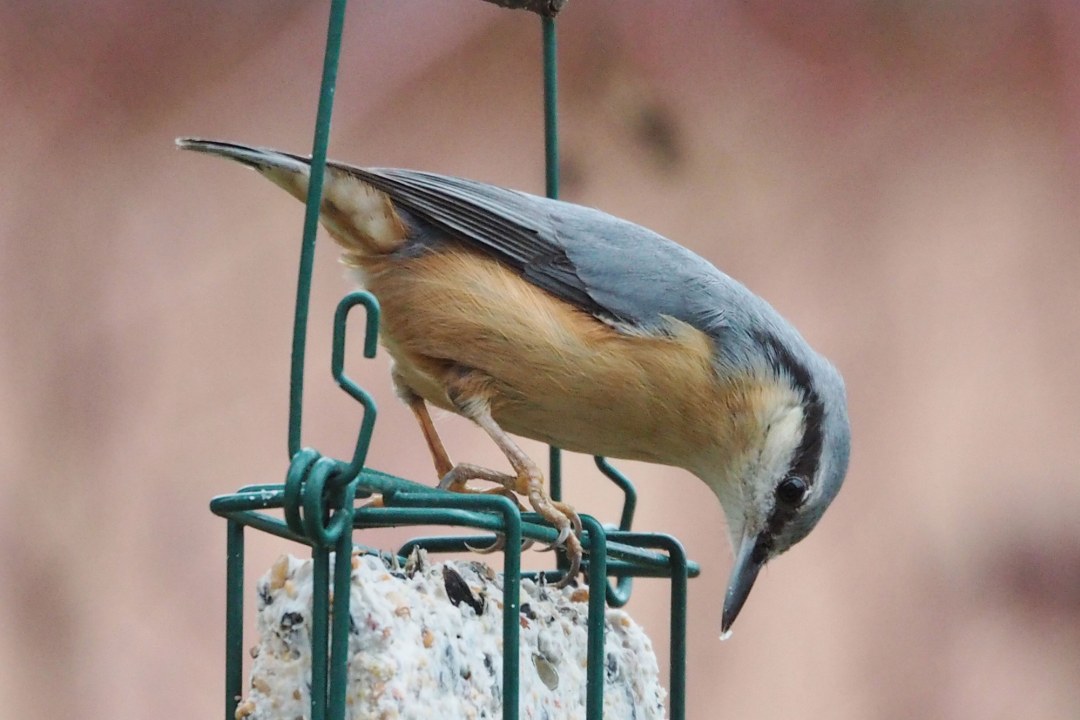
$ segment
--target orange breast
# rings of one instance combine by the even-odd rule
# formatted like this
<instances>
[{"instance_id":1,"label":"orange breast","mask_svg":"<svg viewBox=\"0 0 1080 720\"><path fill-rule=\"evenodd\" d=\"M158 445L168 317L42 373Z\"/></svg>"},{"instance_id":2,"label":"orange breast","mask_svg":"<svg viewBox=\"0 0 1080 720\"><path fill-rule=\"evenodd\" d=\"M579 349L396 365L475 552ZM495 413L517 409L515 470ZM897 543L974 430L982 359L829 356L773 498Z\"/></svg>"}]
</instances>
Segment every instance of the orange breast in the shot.
<instances>
[{"instance_id":1,"label":"orange breast","mask_svg":"<svg viewBox=\"0 0 1080 720\"><path fill-rule=\"evenodd\" d=\"M746 400L745 394L719 382L711 362L711 341L700 331L672 319L670 336L625 334L521 279L517 274L477 251L455 248L403 260L380 257L363 264L365 284L379 299L383 309L382 340L395 360L398 372L415 392L436 406L451 409L441 379L452 365L480 370L493 380L491 403L494 418L506 431L574 451L685 466L688 458L708 449L731 423L715 416L738 414Z\"/></svg>"}]
</instances>

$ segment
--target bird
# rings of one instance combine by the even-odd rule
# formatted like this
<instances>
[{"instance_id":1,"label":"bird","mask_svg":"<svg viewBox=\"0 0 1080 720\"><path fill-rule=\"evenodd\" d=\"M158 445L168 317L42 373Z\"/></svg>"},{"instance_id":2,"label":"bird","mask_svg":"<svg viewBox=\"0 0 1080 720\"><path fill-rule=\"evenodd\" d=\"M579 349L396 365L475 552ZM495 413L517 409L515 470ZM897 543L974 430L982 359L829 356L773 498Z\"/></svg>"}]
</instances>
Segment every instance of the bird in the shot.
<instances>
[{"instance_id":1,"label":"bird","mask_svg":"<svg viewBox=\"0 0 1080 720\"><path fill-rule=\"evenodd\" d=\"M551 499L539 468L512 436L534 439L569 451L681 467L703 480L720 502L735 557L722 608L721 633L728 635L763 565L809 535L840 490L849 466L850 432L845 387L840 373L763 299L694 252L644 227L593 208L456 177L404 169L364 168L328 161L325 170L319 221L342 251L341 260L381 305L380 339L392 359L391 379L396 393L414 413L443 489L469 492L468 480L494 481L493 491L522 497L559 531L557 542L571 560L563 584L577 574L582 556L580 519L572 506ZM225 157L252 168L296 198L306 201L312 159L282 151L214 140L178 138L179 148ZM512 474L451 460L432 422L429 405L463 416L480 427L507 457Z\"/></svg>"}]
</instances>

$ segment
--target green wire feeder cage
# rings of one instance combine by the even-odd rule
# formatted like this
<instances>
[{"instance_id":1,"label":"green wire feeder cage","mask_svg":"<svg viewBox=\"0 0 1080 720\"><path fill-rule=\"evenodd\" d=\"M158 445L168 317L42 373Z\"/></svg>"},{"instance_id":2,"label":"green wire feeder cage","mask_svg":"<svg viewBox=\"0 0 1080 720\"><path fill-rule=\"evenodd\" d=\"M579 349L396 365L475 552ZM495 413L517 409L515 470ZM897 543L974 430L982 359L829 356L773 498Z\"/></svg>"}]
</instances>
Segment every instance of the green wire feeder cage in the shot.
<instances>
[{"instance_id":1,"label":"green wire feeder cage","mask_svg":"<svg viewBox=\"0 0 1080 720\"><path fill-rule=\"evenodd\" d=\"M310 699L303 715L313 720L345 720L352 700L347 694L351 656L356 654L360 624L367 615L352 583L354 573L372 573L417 584L430 583L434 570L413 560L408 574L397 571L415 551L458 552L493 542L495 533L505 536L504 572L500 578L476 563L443 566L441 582L452 605L470 605L475 613L461 612L465 623L494 622L501 624L501 647L483 658L498 712L476 716L516 720L522 712L520 662L521 632L544 611L546 588L536 580L559 577L561 572L522 573L521 544L526 538L550 544L557 532L533 514L522 512L504 496L453 494L364 467L377 407L367 392L344 373L346 319L353 308L362 304L366 314L364 357L375 356L380 310L375 296L357 291L343 298L335 311L331 373L340 387L363 406L363 417L351 461L335 460L301 444L301 417L306 331L314 247L346 1L332 0L313 148L313 158L302 240L292 353L288 449L291 459L284 484L247 486L212 500L210 510L228 520L227 559L225 718L245 717L254 711L239 704L242 696L244 538L248 527L311 547L310 563L282 557L259 586L260 604L265 608L280 594L285 605L309 608L310 619L301 612L279 611L275 628L265 627L263 651L290 660L289 632L310 621L310 678L305 664L300 672L304 693L295 690L293 700ZM603 526L592 517L582 515L588 588L604 588L606 592L576 592L587 640L585 718L599 720L604 716L604 684L623 671L605 647L607 607L619 608L629 600L633 576L671 578L670 718L685 719L685 648L687 580L699 571L671 535L631 532L636 495L632 484L603 458L596 457L597 467L624 491L625 496L619 529ZM558 195L556 40L554 16L565 0L488 0L500 5L534 10L542 17L547 195ZM421 537L409 541L395 553L382 553L353 543L355 530L408 525L472 527L483 535ZM538 675L551 690L559 686L558 668L541 653L532 655ZM561 457L558 448L550 448L551 497L561 497ZM475 596L469 585L485 581L501 594L501 603ZM357 501L377 493L383 496L383 506L359 506ZM521 604L523 579L536 595L535 603ZM428 630L415 627L419 643L430 648ZM563 707L580 707L581 697L573 697ZM396 613L412 623L408 606ZM252 677L253 690L270 680ZM278 643L266 650L267 634ZM659 713L663 695L653 696ZM286 717L270 711L264 717Z\"/></svg>"}]
</instances>

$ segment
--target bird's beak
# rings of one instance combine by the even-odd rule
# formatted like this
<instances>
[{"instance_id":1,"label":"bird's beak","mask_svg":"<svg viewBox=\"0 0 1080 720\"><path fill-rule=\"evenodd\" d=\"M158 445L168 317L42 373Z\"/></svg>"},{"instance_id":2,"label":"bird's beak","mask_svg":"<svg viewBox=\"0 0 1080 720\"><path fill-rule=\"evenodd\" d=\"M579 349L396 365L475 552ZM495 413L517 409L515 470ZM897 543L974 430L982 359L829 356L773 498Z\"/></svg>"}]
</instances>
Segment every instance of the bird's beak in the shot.
<instances>
[{"instance_id":1,"label":"bird's beak","mask_svg":"<svg viewBox=\"0 0 1080 720\"><path fill-rule=\"evenodd\" d=\"M727 634L743 606L749 594L757 576L764 563L756 558L754 551L757 545L757 537L753 535L744 535L739 548L729 582L724 604L722 618L722 632Z\"/></svg>"}]
</instances>

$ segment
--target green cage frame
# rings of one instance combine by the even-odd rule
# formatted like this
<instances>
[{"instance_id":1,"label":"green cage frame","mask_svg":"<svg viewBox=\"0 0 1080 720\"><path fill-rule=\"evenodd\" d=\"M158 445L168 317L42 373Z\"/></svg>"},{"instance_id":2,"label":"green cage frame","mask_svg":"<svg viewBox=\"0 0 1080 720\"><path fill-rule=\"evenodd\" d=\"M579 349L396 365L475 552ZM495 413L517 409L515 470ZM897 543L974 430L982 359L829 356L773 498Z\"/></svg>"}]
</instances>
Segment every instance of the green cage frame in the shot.
<instances>
[{"instance_id":1,"label":"green cage frame","mask_svg":"<svg viewBox=\"0 0 1080 720\"><path fill-rule=\"evenodd\" d=\"M524 539L553 543L558 533L533 513L522 513L507 497L454 494L364 467L378 409L370 395L344 372L347 318L356 305L365 307L364 357L375 357L380 313L377 298L364 291L347 294L334 312L331 373L336 383L364 408L353 456L349 462L326 457L301 443L303 380L314 248L347 0L332 0L312 154L312 168L304 220L293 335L288 434L289 466L284 484L252 485L211 500L210 510L227 519L225 719L232 720L243 691L244 529L250 528L311 547L314 568L313 582L311 720L344 720L352 549L387 554L352 542L355 530L395 526L436 525L468 527L486 534L470 536L430 536L410 540L395 553L402 560L418 547L431 552L460 552L494 540L492 533L504 534L503 720L519 718L519 643L520 582L523 577L561 577L561 570L522 574L521 545ZM604 458L595 457L596 467L625 493L619 528L604 527L592 516L583 515L584 567L590 588L606 588L589 594L586 718L602 719L603 702L605 606L623 606L630 598L633 577L663 577L671 580L669 708L672 720L685 720L687 580L700 572L676 538L665 534L631 532L637 494L631 482ZM541 3L544 86L546 188L549 197L559 196L555 14L562 2ZM561 450L553 447L549 452L551 496L561 498ZM357 507L357 499L381 493L384 507ZM490 1L520 7L529 3ZM558 567L565 571L565 557L559 556ZM279 509L285 519L267 513Z\"/></svg>"}]
</instances>

